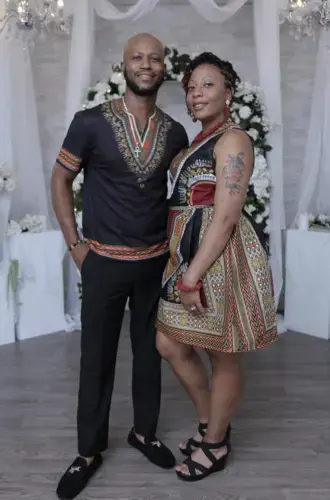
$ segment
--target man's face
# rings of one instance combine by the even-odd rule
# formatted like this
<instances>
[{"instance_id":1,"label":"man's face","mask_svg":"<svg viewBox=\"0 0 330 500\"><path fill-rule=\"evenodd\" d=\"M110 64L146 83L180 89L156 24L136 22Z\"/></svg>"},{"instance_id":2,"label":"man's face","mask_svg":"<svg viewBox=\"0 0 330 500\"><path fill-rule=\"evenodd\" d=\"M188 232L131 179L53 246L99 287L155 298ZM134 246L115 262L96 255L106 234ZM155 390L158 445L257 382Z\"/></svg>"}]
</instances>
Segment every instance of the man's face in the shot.
<instances>
[{"instance_id":1,"label":"man's face","mask_svg":"<svg viewBox=\"0 0 330 500\"><path fill-rule=\"evenodd\" d=\"M159 42L151 37L141 37L127 47L124 57L124 74L128 88L137 95L142 96L151 96L157 93L164 80L164 53L163 48Z\"/></svg>"}]
</instances>

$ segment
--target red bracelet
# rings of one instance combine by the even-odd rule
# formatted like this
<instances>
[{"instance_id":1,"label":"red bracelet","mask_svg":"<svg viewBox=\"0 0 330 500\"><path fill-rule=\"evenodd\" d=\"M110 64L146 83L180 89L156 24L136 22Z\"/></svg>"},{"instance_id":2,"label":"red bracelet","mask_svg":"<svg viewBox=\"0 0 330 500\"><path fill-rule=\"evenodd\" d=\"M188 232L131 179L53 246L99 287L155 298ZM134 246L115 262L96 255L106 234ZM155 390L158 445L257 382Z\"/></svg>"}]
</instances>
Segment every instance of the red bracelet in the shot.
<instances>
[{"instance_id":1,"label":"red bracelet","mask_svg":"<svg viewBox=\"0 0 330 500\"><path fill-rule=\"evenodd\" d=\"M202 287L202 282L200 281L195 285L191 287L185 286L184 286L182 282L183 278L181 275L177 283L177 287L179 291L189 293L197 291L200 291Z\"/></svg>"}]
</instances>

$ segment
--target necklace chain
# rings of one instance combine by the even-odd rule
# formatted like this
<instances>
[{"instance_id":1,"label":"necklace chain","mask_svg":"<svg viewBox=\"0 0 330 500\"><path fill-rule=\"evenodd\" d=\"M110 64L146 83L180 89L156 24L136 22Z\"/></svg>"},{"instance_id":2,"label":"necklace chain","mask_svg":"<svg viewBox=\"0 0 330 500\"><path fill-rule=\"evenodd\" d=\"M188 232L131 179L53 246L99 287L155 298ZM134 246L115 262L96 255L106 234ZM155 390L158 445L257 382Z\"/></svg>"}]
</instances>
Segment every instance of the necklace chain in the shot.
<instances>
[{"instance_id":1,"label":"necklace chain","mask_svg":"<svg viewBox=\"0 0 330 500\"><path fill-rule=\"evenodd\" d=\"M130 128L134 139L135 144L134 155L138 160L139 156L143 149L148 136L152 119L156 116L156 111L150 116L148 120L147 127L141 136L137 126L135 116L129 112L124 98L122 98L123 106L126 113L129 119Z\"/></svg>"}]
</instances>

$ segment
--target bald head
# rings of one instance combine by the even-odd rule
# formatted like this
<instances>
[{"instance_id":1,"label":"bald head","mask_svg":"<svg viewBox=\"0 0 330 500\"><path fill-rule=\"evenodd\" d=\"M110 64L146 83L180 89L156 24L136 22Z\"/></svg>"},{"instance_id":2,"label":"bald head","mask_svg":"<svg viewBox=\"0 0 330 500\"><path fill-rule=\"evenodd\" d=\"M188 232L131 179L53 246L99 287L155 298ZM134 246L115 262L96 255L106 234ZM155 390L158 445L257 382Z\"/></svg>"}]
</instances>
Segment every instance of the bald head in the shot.
<instances>
[{"instance_id":1,"label":"bald head","mask_svg":"<svg viewBox=\"0 0 330 500\"><path fill-rule=\"evenodd\" d=\"M132 52L137 51L142 48L147 49L150 53L154 53L159 55L160 57L164 58L165 54L165 50L164 46L160 40L152 34L146 33L142 33L135 35L128 40L124 48L123 60L127 59L132 53Z\"/></svg>"},{"instance_id":2,"label":"bald head","mask_svg":"<svg viewBox=\"0 0 330 500\"><path fill-rule=\"evenodd\" d=\"M123 65L124 73L128 89L137 95L144 96L155 96L164 79L164 68L165 48L158 38L148 33L143 33L134 36L128 40L125 46L124 51Z\"/></svg>"}]
</instances>

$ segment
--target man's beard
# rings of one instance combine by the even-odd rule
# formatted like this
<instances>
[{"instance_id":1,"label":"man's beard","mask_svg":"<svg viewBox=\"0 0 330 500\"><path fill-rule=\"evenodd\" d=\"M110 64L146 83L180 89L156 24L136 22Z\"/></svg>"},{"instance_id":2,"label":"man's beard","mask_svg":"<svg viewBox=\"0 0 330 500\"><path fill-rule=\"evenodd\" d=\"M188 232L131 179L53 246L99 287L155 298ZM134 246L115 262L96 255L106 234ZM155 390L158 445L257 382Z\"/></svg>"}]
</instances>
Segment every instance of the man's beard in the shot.
<instances>
[{"instance_id":1,"label":"man's beard","mask_svg":"<svg viewBox=\"0 0 330 500\"><path fill-rule=\"evenodd\" d=\"M124 71L124 75L126 82L127 87L132 91L135 95L143 97L149 97L153 96L157 94L159 89L163 83L164 81L164 73L161 77L160 80L150 87L144 88L139 87L128 75L128 74L125 68Z\"/></svg>"}]
</instances>

